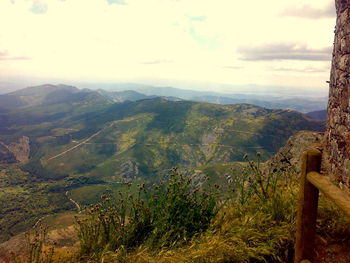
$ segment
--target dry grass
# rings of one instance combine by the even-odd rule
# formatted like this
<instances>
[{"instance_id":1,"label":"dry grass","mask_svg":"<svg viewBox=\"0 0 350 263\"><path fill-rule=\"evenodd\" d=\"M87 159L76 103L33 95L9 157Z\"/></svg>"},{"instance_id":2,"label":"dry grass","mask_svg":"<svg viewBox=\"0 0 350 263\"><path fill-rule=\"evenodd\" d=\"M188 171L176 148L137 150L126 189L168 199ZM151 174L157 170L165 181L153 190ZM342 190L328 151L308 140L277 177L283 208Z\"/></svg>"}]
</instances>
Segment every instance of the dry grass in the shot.
<instances>
[{"instance_id":1,"label":"dry grass","mask_svg":"<svg viewBox=\"0 0 350 263\"><path fill-rule=\"evenodd\" d=\"M240 202L239 196L235 195L229 200L223 202L217 214L212 220L208 229L204 232L196 235L186 243L170 248L162 247L155 249L146 242L136 247L130 248L119 246L116 251L104 250L98 259L85 258L81 253L78 259L79 248L70 249L65 248L55 249L52 263L70 262L72 263L81 262L116 263L220 263L258 263L262 262L275 263L284 262L282 263L293 262L295 223L297 204L297 195L299 187L298 178L292 176L277 180L275 187L266 188L271 190L267 193L268 198L261 198L261 196L252 194L244 203ZM320 262L328 262L321 259L334 256L336 252L331 250L331 246L343 251L347 251L343 244L350 244L350 219L344 215L330 202L321 196L319 208L318 227L318 238L324 243L318 248L323 249L328 246L327 253L319 253ZM346 255L344 254L338 258L346 259ZM244 187L249 185L244 180ZM46 246L43 251L47 250Z\"/></svg>"},{"instance_id":2,"label":"dry grass","mask_svg":"<svg viewBox=\"0 0 350 263\"><path fill-rule=\"evenodd\" d=\"M187 263L192 262L196 263L253 262L288 262L288 259L292 257L292 253L294 230L294 222L277 222L272 220L271 216L259 210L260 203L254 203L242 207L231 201L220 209L219 213L213 221L211 227L207 232L200 236L195 237L187 246L175 249L156 251L152 251L142 246L131 252L120 250L115 253L109 253L103 256L103 262L129 263L133 262L140 263Z\"/></svg>"}]
</instances>

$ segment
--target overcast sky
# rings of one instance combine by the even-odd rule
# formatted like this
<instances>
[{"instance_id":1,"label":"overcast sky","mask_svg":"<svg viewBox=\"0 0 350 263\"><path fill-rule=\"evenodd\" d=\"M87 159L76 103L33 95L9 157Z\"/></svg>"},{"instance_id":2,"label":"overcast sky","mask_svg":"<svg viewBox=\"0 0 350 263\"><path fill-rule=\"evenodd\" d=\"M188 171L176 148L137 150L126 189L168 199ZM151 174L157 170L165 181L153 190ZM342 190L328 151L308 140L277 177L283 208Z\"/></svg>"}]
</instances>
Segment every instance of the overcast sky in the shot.
<instances>
[{"instance_id":1,"label":"overcast sky","mask_svg":"<svg viewBox=\"0 0 350 263\"><path fill-rule=\"evenodd\" d=\"M79 81L107 82L142 79L158 79L206 81L238 85L248 84L303 87L327 89L326 82L329 78L330 64L335 22L334 1L328 0L252 0L248 1L226 0L0 0L0 80L19 78L34 78L61 79L66 82Z\"/></svg>"}]
</instances>

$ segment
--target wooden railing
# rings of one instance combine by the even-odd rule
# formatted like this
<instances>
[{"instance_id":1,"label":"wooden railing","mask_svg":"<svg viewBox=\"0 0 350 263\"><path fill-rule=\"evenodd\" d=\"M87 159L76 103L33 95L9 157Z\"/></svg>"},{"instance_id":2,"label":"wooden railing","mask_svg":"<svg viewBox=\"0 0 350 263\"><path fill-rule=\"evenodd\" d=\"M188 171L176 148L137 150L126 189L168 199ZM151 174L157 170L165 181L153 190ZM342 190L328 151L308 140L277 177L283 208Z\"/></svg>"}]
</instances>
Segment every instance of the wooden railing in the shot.
<instances>
[{"instance_id":1,"label":"wooden railing","mask_svg":"<svg viewBox=\"0 0 350 263\"><path fill-rule=\"evenodd\" d=\"M294 263L311 263L314 258L315 254L314 246L315 242L316 224L318 203L319 191L321 191L324 195L330 199L345 213L350 216L350 196L345 193L339 188L334 185L328 178L329 177L320 174L322 154L320 150L315 149L313 150L309 150L303 153L302 158L301 184L300 189L300 195L298 211L296 239Z\"/></svg>"}]
</instances>

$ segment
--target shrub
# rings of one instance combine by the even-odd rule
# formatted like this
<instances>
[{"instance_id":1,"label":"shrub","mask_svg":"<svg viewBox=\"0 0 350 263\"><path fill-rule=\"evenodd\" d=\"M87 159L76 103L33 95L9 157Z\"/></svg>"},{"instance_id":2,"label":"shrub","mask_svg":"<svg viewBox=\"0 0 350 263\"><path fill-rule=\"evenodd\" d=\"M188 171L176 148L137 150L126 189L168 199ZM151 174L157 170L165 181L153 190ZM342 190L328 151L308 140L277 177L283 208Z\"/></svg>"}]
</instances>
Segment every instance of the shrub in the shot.
<instances>
[{"instance_id":1,"label":"shrub","mask_svg":"<svg viewBox=\"0 0 350 263\"><path fill-rule=\"evenodd\" d=\"M260 208L267 214L271 215L273 220L278 221L288 220L295 217L295 208L294 210L295 201L298 197L296 191L297 187L295 177L294 178L295 170L293 166L282 170L278 170L260 163L260 153L257 153L257 162L250 161L247 155L243 158L248 162L238 174L233 170L232 176L228 176L228 183L233 194L232 198L242 206L249 205L248 202L258 202L261 204ZM291 195L295 198L286 198L287 194Z\"/></svg>"},{"instance_id":2,"label":"shrub","mask_svg":"<svg viewBox=\"0 0 350 263\"><path fill-rule=\"evenodd\" d=\"M103 195L100 202L87 210L87 218L78 220L78 235L80 240L81 252L81 257L98 259L109 250L113 252L132 249L143 243L145 243L155 249L165 247L172 247L188 242L193 236L206 230L210 223L216 212L215 208L216 202L213 195L202 190L192 182L191 178L181 175L175 167L170 174L168 181L161 181L160 185L155 185L146 190L145 184L140 185L137 194L125 193L120 192L116 198L113 198L109 195Z\"/></svg>"},{"instance_id":3,"label":"shrub","mask_svg":"<svg viewBox=\"0 0 350 263\"><path fill-rule=\"evenodd\" d=\"M136 246L142 242L149 234L151 229L151 219L148 207L144 206L144 201L130 194L127 196L123 193L119 193L119 196L115 199L108 195L102 195L100 202L88 209L86 218L82 219L77 219L78 227L78 235L80 242L80 253L82 258L89 258L98 259L107 251L115 251L124 247L131 248Z\"/></svg>"},{"instance_id":4,"label":"shrub","mask_svg":"<svg viewBox=\"0 0 350 263\"><path fill-rule=\"evenodd\" d=\"M11 262L18 263L23 263L21 262L30 263L53 263L54 247L45 248L44 244L47 236L48 230L47 228L40 227L38 228L34 228L27 232L25 236L26 240L26 251L25 256L18 255L14 255Z\"/></svg>"},{"instance_id":5,"label":"shrub","mask_svg":"<svg viewBox=\"0 0 350 263\"><path fill-rule=\"evenodd\" d=\"M216 212L215 208L216 202L216 198L212 192L208 192L198 186L194 185L190 177L186 177L178 172L176 168L170 174L170 178L168 182L160 188L156 191L151 200L151 207L153 211L153 230L150 239L152 247L170 247L188 242L193 236L206 230Z\"/></svg>"}]
</instances>

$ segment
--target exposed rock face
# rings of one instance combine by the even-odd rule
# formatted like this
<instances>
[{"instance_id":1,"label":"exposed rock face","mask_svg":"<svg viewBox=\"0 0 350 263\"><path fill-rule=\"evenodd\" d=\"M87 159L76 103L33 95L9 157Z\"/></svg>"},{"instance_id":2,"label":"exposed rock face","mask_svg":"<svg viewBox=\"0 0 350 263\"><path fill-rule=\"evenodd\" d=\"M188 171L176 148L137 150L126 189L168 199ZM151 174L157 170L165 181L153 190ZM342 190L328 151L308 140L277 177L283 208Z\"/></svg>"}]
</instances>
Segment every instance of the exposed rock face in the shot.
<instances>
[{"instance_id":1,"label":"exposed rock face","mask_svg":"<svg viewBox=\"0 0 350 263\"><path fill-rule=\"evenodd\" d=\"M325 136L323 158L323 169L330 175L338 180L340 184L350 187L350 108L349 104L350 94L350 12L350 0L336 0L337 17L335 35L330 82L327 129Z\"/></svg>"},{"instance_id":2,"label":"exposed rock face","mask_svg":"<svg viewBox=\"0 0 350 263\"><path fill-rule=\"evenodd\" d=\"M316 146L320 144L324 135L323 133L317 132L305 131L301 131L294 135L290 137L287 142L278 152L275 156L270 159L267 163L269 165L275 169L280 170L285 170L291 167L295 168L298 173L300 172L301 168L301 155L307 148Z\"/></svg>"},{"instance_id":3,"label":"exposed rock face","mask_svg":"<svg viewBox=\"0 0 350 263\"><path fill-rule=\"evenodd\" d=\"M131 160L127 159L120 165L120 172L121 176L122 176L127 179L130 179L137 175L138 175L139 172L138 167L138 163Z\"/></svg>"},{"instance_id":4,"label":"exposed rock face","mask_svg":"<svg viewBox=\"0 0 350 263\"><path fill-rule=\"evenodd\" d=\"M15 162L25 163L29 161L30 148L29 143L29 138L26 136L22 136L19 140L18 142L14 142L8 145L7 145L0 141L0 160L5 163L17 163Z\"/></svg>"},{"instance_id":5,"label":"exposed rock face","mask_svg":"<svg viewBox=\"0 0 350 263\"><path fill-rule=\"evenodd\" d=\"M14 154L18 162L23 163L25 163L29 161L30 148L29 143L29 138L26 136L22 136L17 143L10 143L12 144L8 145L8 149Z\"/></svg>"},{"instance_id":6,"label":"exposed rock face","mask_svg":"<svg viewBox=\"0 0 350 263\"><path fill-rule=\"evenodd\" d=\"M4 143L0 141L0 163L9 164L18 162L15 156L8 148Z\"/></svg>"},{"instance_id":7,"label":"exposed rock face","mask_svg":"<svg viewBox=\"0 0 350 263\"><path fill-rule=\"evenodd\" d=\"M205 156L208 157L214 153L214 149L212 146L212 144L216 142L217 137L215 134L211 133L207 133L202 136L201 141L202 143L200 147Z\"/></svg>"}]
</instances>

